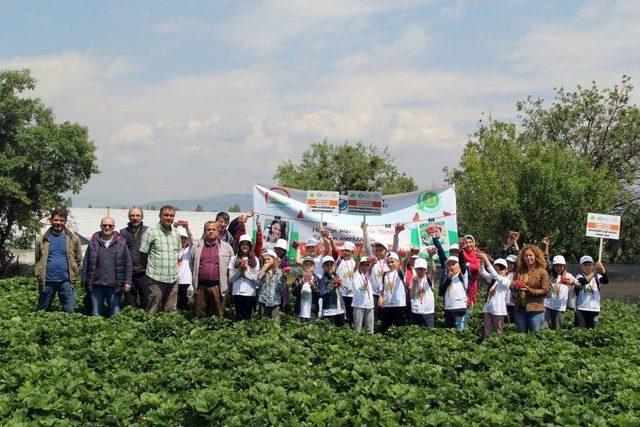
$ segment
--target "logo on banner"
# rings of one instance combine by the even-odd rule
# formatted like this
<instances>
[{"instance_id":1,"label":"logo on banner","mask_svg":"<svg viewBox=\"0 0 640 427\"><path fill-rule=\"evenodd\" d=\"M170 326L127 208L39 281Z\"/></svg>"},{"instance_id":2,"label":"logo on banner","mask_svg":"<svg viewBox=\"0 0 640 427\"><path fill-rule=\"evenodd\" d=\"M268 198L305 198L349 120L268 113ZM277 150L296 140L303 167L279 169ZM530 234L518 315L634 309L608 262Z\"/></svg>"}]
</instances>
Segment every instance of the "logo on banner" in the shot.
<instances>
[{"instance_id":1,"label":"logo on banner","mask_svg":"<svg viewBox=\"0 0 640 427\"><path fill-rule=\"evenodd\" d=\"M287 198L290 198L290 193L286 188L280 187L275 186L270 188L265 193L265 203L270 204L275 204L284 206L288 206L288 204L285 200L274 197L274 194L279 194Z\"/></svg>"},{"instance_id":2,"label":"logo on banner","mask_svg":"<svg viewBox=\"0 0 640 427\"><path fill-rule=\"evenodd\" d=\"M440 203L440 198L437 193L433 192L424 192L419 195L416 202L417 207L421 210L427 212L433 212L439 209Z\"/></svg>"},{"instance_id":3,"label":"logo on banner","mask_svg":"<svg viewBox=\"0 0 640 427\"><path fill-rule=\"evenodd\" d=\"M339 198L339 208L340 212L347 210L348 206L348 200L347 196L343 195L340 195Z\"/></svg>"}]
</instances>

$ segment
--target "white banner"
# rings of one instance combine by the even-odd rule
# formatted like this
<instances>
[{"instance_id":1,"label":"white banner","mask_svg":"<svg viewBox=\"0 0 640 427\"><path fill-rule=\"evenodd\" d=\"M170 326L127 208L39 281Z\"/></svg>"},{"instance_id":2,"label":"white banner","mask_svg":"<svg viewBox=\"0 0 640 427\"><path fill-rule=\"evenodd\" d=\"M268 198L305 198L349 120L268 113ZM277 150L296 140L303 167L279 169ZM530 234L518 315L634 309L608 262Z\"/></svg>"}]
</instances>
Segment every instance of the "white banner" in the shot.
<instances>
[{"instance_id":1,"label":"white banner","mask_svg":"<svg viewBox=\"0 0 640 427\"><path fill-rule=\"evenodd\" d=\"M396 223L403 223L406 229L399 234L399 252L405 252L411 247L419 247L425 256L427 246L431 244L428 228L438 225L444 230L441 241L446 251L458 239L455 190L452 186L445 188L401 194L382 196L381 216L367 217L369 235L372 241L382 241L391 249ZM272 247L279 238L302 242L312 236L321 242L320 231L320 213L308 213L306 191L276 186L253 184L253 206L255 213L259 215L264 234L265 247ZM323 215L324 227L331 232L337 242L360 242L362 238L361 223L363 219L362 215L347 215L347 199L340 196L340 215Z\"/></svg>"}]
</instances>

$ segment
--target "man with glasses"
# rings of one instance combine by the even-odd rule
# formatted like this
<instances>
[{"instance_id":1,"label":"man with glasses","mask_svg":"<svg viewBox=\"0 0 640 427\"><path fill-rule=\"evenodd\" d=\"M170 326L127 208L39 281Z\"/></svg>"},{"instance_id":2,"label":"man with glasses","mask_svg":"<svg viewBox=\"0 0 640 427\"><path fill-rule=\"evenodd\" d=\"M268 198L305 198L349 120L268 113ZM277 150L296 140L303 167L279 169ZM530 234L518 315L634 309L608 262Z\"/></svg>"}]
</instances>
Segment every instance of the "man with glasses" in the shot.
<instances>
[{"instance_id":1,"label":"man with glasses","mask_svg":"<svg viewBox=\"0 0 640 427\"><path fill-rule=\"evenodd\" d=\"M131 290L132 263L127 243L123 237L115 230L115 221L110 217L106 217L101 220L100 231L94 233L88 245L84 258L81 273L82 284L91 298L91 315L96 316L102 315L106 317L113 317L120 309L122 293Z\"/></svg>"},{"instance_id":2,"label":"man with glasses","mask_svg":"<svg viewBox=\"0 0 640 427\"><path fill-rule=\"evenodd\" d=\"M51 227L41 236L37 239L35 249L35 274L38 280L40 292L38 310L50 310L57 292L64 312L73 313L75 309L75 292L72 284L76 281L82 261L82 252L80 240L74 233L66 228L68 212L64 209L56 208L51 213L50 219Z\"/></svg>"},{"instance_id":3,"label":"man with glasses","mask_svg":"<svg viewBox=\"0 0 640 427\"><path fill-rule=\"evenodd\" d=\"M124 304L144 308L147 306L148 300L145 283L145 267L140 260L140 256L139 252L143 234L149 228L143 224L144 213L141 208L134 207L129 210L128 214L129 222L126 228L121 229L120 233L126 241L131 256L132 266L132 276L131 291L124 291Z\"/></svg>"},{"instance_id":4,"label":"man with glasses","mask_svg":"<svg viewBox=\"0 0 640 427\"><path fill-rule=\"evenodd\" d=\"M146 307L147 312L154 313L160 311L171 312L177 309L178 271L179 252L182 248L181 239L178 229L173 227L175 216L175 208L168 204L160 208L160 220L154 227L149 227L143 235L140 247L140 262L147 267L145 280L148 293L148 303Z\"/></svg>"}]
</instances>

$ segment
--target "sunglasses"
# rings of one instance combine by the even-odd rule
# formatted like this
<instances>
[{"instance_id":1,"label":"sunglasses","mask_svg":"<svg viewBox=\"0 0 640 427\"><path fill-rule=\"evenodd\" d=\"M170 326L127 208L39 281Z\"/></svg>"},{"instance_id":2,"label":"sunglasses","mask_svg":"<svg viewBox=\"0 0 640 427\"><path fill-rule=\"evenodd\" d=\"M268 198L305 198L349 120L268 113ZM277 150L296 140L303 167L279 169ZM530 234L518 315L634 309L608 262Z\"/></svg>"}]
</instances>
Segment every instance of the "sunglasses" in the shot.
<instances>
[{"instance_id":1,"label":"sunglasses","mask_svg":"<svg viewBox=\"0 0 640 427\"><path fill-rule=\"evenodd\" d=\"M112 224L101 224L101 227L106 228L113 228L116 226Z\"/></svg>"}]
</instances>

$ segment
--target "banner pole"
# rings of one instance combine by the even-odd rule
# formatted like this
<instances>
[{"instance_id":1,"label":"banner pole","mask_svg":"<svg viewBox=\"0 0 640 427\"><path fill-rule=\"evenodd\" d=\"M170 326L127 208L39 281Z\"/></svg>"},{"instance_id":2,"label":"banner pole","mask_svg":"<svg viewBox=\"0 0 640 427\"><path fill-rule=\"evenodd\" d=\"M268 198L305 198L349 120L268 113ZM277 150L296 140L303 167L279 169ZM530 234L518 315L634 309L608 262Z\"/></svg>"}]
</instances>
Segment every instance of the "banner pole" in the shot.
<instances>
[{"instance_id":1,"label":"banner pole","mask_svg":"<svg viewBox=\"0 0 640 427\"><path fill-rule=\"evenodd\" d=\"M598 260L600 263L602 258L603 244L603 240L604 240L601 236L600 240L599 251Z\"/></svg>"}]
</instances>

